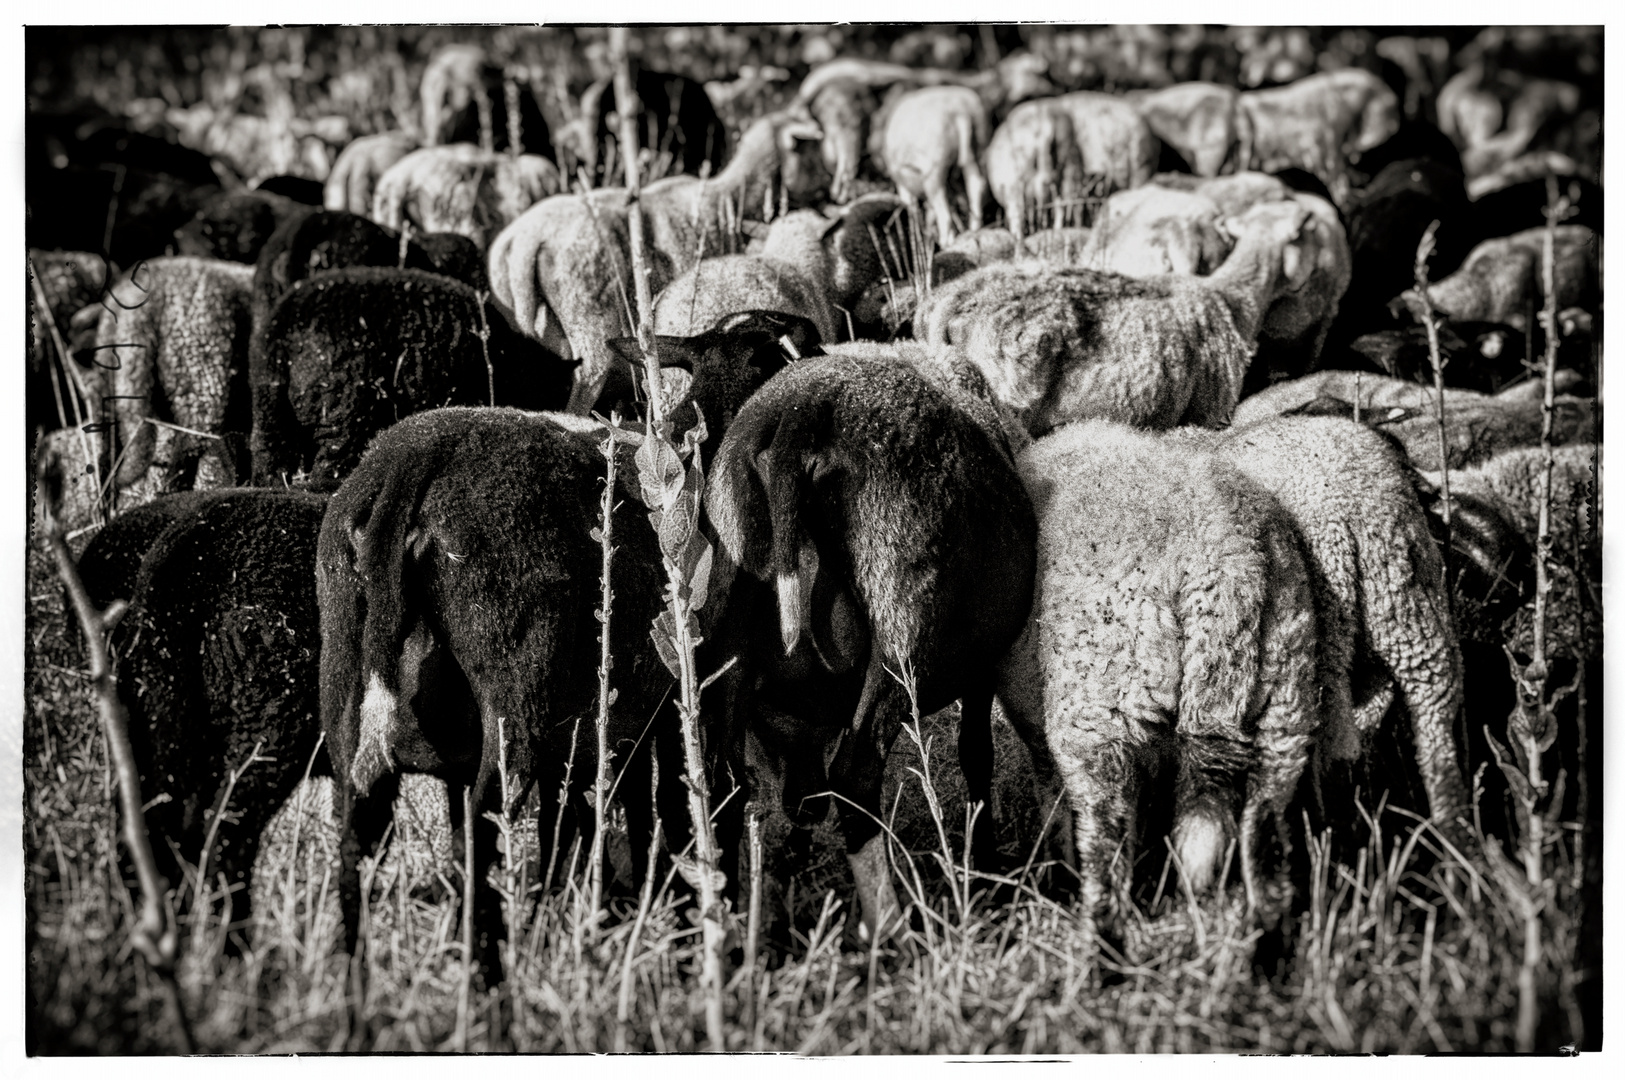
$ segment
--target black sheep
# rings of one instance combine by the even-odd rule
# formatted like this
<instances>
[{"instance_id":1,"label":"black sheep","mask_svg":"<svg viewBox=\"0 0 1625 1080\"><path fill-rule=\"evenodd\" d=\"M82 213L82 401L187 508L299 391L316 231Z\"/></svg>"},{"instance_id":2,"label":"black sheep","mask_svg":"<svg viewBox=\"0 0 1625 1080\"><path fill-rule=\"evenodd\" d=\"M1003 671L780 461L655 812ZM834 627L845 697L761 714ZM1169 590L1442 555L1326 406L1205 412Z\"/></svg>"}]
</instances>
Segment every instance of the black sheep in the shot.
<instances>
[{"instance_id":1,"label":"black sheep","mask_svg":"<svg viewBox=\"0 0 1625 1080\"><path fill-rule=\"evenodd\" d=\"M496 852L497 831L483 813L502 809L496 773L503 753L515 804L532 785L542 792L543 815L551 815L574 740L576 796L594 776L600 550L590 533L598 526L605 464L596 436L544 416L507 409L449 408L412 416L379 436L333 499L322 532L316 581L322 617L321 711L336 782L335 806L342 836L340 888L347 950L355 952L360 904L359 857L377 844L390 817L400 772L427 773L450 784L454 834L462 830L461 786L473 786L478 945L488 981L500 980L500 910L484 881ZM664 581L657 544L625 461L614 525L613 704L610 737L635 852L648 849L648 753L633 751L671 681L649 638ZM542 821L541 836L552 835L553 821Z\"/></svg>"},{"instance_id":2,"label":"black sheep","mask_svg":"<svg viewBox=\"0 0 1625 1080\"><path fill-rule=\"evenodd\" d=\"M460 282L424 271L352 267L318 274L293 286L262 325L250 361L250 382L254 403L254 474L262 483L302 472L321 484L338 482L352 470L373 435L411 414L443 406L501 403L528 408L552 408L566 401L572 369L538 344L512 331L497 309Z\"/></svg>"},{"instance_id":3,"label":"black sheep","mask_svg":"<svg viewBox=\"0 0 1625 1080\"><path fill-rule=\"evenodd\" d=\"M156 541L171 525L194 514L220 494L220 489L171 493L122 511L94 535L78 559L78 570L92 604L99 610L105 610L114 601L132 599L143 559Z\"/></svg>"},{"instance_id":4,"label":"black sheep","mask_svg":"<svg viewBox=\"0 0 1625 1080\"><path fill-rule=\"evenodd\" d=\"M324 205L324 186L321 181L309 178L283 174L266 178L254 186L256 191L280 195L299 203L319 208Z\"/></svg>"},{"instance_id":5,"label":"black sheep","mask_svg":"<svg viewBox=\"0 0 1625 1080\"><path fill-rule=\"evenodd\" d=\"M746 733L761 751L756 758L781 776L783 810L798 827L814 824L827 812L826 790L838 794L840 822L859 891L864 926L872 936L897 909L880 834L880 788L886 753L909 713L909 700L893 673L912 675L921 716L962 700L959 750L970 799L988 802L993 771L990 723L996 664L1020 633L1029 612L1035 571L1036 521L981 375L963 361L944 366L923 351L847 346L845 354L792 365L768 382L740 411L719 449L705 503L725 567L738 569L723 606L709 610L700 670L717 670L729 656L741 659L707 695L709 740L736 776L745 776ZM723 813L723 858L736 858L740 800ZM973 838L974 857L984 866L992 859L992 828L984 814Z\"/></svg>"},{"instance_id":6,"label":"black sheep","mask_svg":"<svg viewBox=\"0 0 1625 1080\"><path fill-rule=\"evenodd\" d=\"M317 542L326 500L308 493L213 491L191 501L154 543L141 565L130 607L113 634L119 692L129 714L129 730L159 869L177 889L182 885L177 855L199 859L213 818L229 809L236 816L220 821L206 871L212 883L222 873L232 889L233 924L242 924L250 914L251 878L261 833L310 766L318 743L318 616L314 576ZM256 748L263 759L245 767Z\"/></svg>"},{"instance_id":7,"label":"black sheep","mask_svg":"<svg viewBox=\"0 0 1625 1080\"><path fill-rule=\"evenodd\" d=\"M175 231L174 237L177 253L254 264L267 242L281 224L309 212L307 207L286 197L269 192L253 191L220 194L210 198L190 221Z\"/></svg>"},{"instance_id":8,"label":"black sheep","mask_svg":"<svg viewBox=\"0 0 1625 1080\"><path fill-rule=\"evenodd\" d=\"M657 163L655 176L680 174L701 175L703 166L709 165L709 176L718 175L728 156L727 132L702 84L686 76L641 69L636 72L634 92L639 100L638 137L640 150L650 150L658 161L669 160L662 170ZM598 99L595 129L594 186L616 186L624 182L625 162L619 150L620 127L618 121L612 126L611 117L618 114L613 83L602 91Z\"/></svg>"},{"instance_id":9,"label":"black sheep","mask_svg":"<svg viewBox=\"0 0 1625 1080\"><path fill-rule=\"evenodd\" d=\"M484 126L488 123L493 152L506 152L510 147L509 84L513 87L519 108L518 121L520 152L554 158L549 127L533 88L523 80L506 81L502 68L487 61L482 49L471 45L452 45L439 50L425 70L420 90L426 146L455 143L482 144ZM482 111L486 112L489 120L482 120Z\"/></svg>"}]
</instances>

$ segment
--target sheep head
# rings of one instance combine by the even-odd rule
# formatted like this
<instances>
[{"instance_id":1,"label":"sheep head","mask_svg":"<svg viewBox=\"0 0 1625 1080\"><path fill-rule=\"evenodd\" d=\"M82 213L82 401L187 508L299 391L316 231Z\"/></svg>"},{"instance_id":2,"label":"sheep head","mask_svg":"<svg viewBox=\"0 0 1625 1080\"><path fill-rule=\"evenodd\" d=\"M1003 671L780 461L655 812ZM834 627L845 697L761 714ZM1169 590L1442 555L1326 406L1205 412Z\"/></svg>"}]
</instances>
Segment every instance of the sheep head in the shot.
<instances>
[{"instance_id":1,"label":"sheep head","mask_svg":"<svg viewBox=\"0 0 1625 1080\"><path fill-rule=\"evenodd\" d=\"M1320 242L1315 218L1311 211L1293 199L1259 203L1238 218L1228 218L1221 222L1221 229L1238 242L1238 249L1231 257L1236 259L1242 245L1255 244L1275 253L1271 261L1272 279L1267 295L1269 299L1300 291L1313 275L1318 261Z\"/></svg>"}]
</instances>

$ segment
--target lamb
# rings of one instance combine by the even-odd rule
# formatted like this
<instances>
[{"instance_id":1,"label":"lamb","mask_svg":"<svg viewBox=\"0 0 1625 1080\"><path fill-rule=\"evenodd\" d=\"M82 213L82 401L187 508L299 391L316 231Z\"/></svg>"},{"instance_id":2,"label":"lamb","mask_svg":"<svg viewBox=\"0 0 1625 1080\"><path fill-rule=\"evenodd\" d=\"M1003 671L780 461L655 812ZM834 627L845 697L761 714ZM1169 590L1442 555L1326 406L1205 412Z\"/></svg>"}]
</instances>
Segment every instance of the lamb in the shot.
<instances>
[{"instance_id":1,"label":"lamb","mask_svg":"<svg viewBox=\"0 0 1625 1080\"><path fill-rule=\"evenodd\" d=\"M214 827L216 848L206 853L209 875L222 874L235 892L230 901L233 926L245 925L251 915L252 873L262 831L310 766L318 745L318 616L313 572L326 499L315 494L238 491L213 492L173 508L178 511L142 560L129 607L114 634L119 693L129 713L129 729L160 872L177 888L182 880L174 851L196 858Z\"/></svg>"},{"instance_id":2,"label":"lamb","mask_svg":"<svg viewBox=\"0 0 1625 1080\"><path fill-rule=\"evenodd\" d=\"M341 151L334 163L325 185L323 205L327 210L348 212L364 216L370 213L377 183L390 167L417 148L417 140L406 132L391 131L356 138Z\"/></svg>"},{"instance_id":3,"label":"lamb","mask_svg":"<svg viewBox=\"0 0 1625 1080\"><path fill-rule=\"evenodd\" d=\"M644 170L644 176L660 177L678 174L696 176L717 174L728 159L729 137L702 83L683 75L637 68L632 75L633 92L638 100L640 149L655 158ZM583 101L583 113L591 118L596 133L590 170L597 186L616 185L624 176L624 157L612 148L619 148L620 131L614 90L605 88L598 93L594 109Z\"/></svg>"},{"instance_id":4,"label":"lamb","mask_svg":"<svg viewBox=\"0 0 1625 1080\"><path fill-rule=\"evenodd\" d=\"M1035 437L1069 420L1100 416L1139 426L1165 428L1181 424L1224 425L1233 413L1265 310L1276 297L1307 282L1317 262L1309 211L1292 201L1258 204L1243 219L1246 229L1228 260L1207 279L1170 275L1140 280L1092 271L1027 263L1002 263L983 267L936 289L925 318L926 341L960 344L986 377L997 399L1016 413Z\"/></svg>"},{"instance_id":5,"label":"lamb","mask_svg":"<svg viewBox=\"0 0 1625 1080\"><path fill-rule=\"evenodd\" d=\"M1435 820L1459 843L1466 835L1456 819L1470 810L1454 732L1463 699L1464 670L1444 583L1444 567L1403 454L1382 435L1341 418L1281 417L1206 437L1214 452L1275 497L1302 537L1320 620L1319 670L1326 727L1323 742L1332 760L1351 760L1372 737L1396 691L1410 718L1417 760Z\"/></svg>"},{"instance_id":6,"label":"lamb","mask_svg":"<svg viewBox=\"0 0 1625 1080\"><path fill-rule=\"evenodd\" d=\"M320 710L335 779L335 811L342 839L339 885L346 951L355 956L362 899L359 860L382 840L401 772L424 773L471 790L477 954L488 986L502 979L500 907L486 877L497 851L497 831L485 814L505 810L496 777L501 764L515 802L528 790L559 791L579 718L583 718L567 810L543 797L541 835L551 835L553 813L581 812L581 793L597 768L592 727L599 625L594 616L602 554L589 534L598 524L604 469L599 437L517 409L447 408L411 416L379 436L330 503L317 548L316 588L321 619ZM634 851L647 851L650 824L648 747L638 741L672 681L649 639L664 581L656 539L634 491L624 490L614 521L613 700L609 735ZM657 743L675 720L667 703L654 723ZM451 799L454 834L465 827L460 798ZM684 811L662 803L662 820L675 821Z\"/></svg>"},{"instance_id":7,"label":"lamb","mask_svg":"<svg viewBox=\"0 0 1625 1080\"><path fill-rule=\"evenodd\" d=\"M557 169L550 160L536 155L513 156L482 152L469 144L462 143L418 149L402 158L378 180L370 216L388 229L435 233L446 232L469 237L483 252L496 234L540 200L563 189Z\"/></svg>"},{"instance_id":8,"label":"lamb","mask_svg":"<svg viewBox=\"0 0 1625 1080\"><path fill-rule=\"evenodd\" d=\"M948 194L949 174L956 169L962 178L968 202L968 228L980 228L987 186L980 162L989 143L989 115L979 96L967 87L945 86L912 90L898 101L886 125L884 137L884 163L899 192L914 214L922 197L930 204L940 245L948 246L957 232Z\"/></svg>"},{"instance_id":9,"label":"lamb","mask_svg":"<svg viewBox=\"0 0 1625 1080\"><path fill-rule=\"evenodd\" d=\"M1038 566L1031 619L1000 669L998 695L1005 712L1027 744L1042 789L1053 789L1058 774L1071 800L1084 922L1091 935L1113 924L1112 866L1134 867L1143 806L1172 804L1171 838L1182 876L1197 894L1216 884L1229 840L1237 839L1249 908L1271 912L1262 865L1265 813L1271 813L1286 847L1285 812L1323 722L1316 704L1317 633L1313 594L1292 523L1271 497L1223 460L1118 424L1087 419L1042 438L1020 455L1017 466L1039 516ZM1172 766L1174 781L1157 779Z\"/></svg>"},{"instance_id":10,"label":"lamb","mask_svg":"<svg viewBox=\"0 0 1625 1080\"><path fill-rule=\"evenodd\" d=\"M1251 157L1251 132L1247 113L1240 106L1239 93L1234 88L1205 82L1191 82L1178 84L1139 95L1129 95L1155 136L1182 156L1198 177L1215 177L1229 167L1231 171L1243 167Z\"/></svg>"},{"instance_id":11,"label":"lamb","mask_svg":"<svg viewBox=\"0 0 1625 1080\"><path fill-rule=\"evenodd\" d=\"M831 176L830 197L837 203L847 202L855 195L854 186L869 137L870 118L878 110L873 96L863 84L851 79L836 79L825 84L806 104L808 113L819 125L824 135L822 146L824 163Z\"/></svg>"},{"instance_id":12,"label":"lamb","mask_svg":"<svg viewBox=\"0 0 1625 1080\"><path fill-rule=\"evenodd\" d=\"M1286 413L1353 417L1358 396L1361 419L1398 439L1414 467L1430 471L1440 469L1440 452L1432 387L1399 379L1344 371L1323 371L1275 385L1241 402L1232 421L1239 426ZM1447 388L1445 394L1446 463L1453 471L1479 463L1507 450L1539 444L1541 437L1541 382L1520 383L1494 396ZM1552 437L1555 446L1594 439L1598 430L1594 402L1562 394L1555 398Z\"/></svg>"},{"instance_id":13,"label":"lamb","mask_svg":"<svg viewBox=\"0 0 1625 1080\"><path fill-rule=\"evenodd\" d=\"M1031 221L1041 229L1053 210L1054 223L1059 225L1064 211L1058 202L1070 203L1081 197L1083 161L1074 136L1070 114L1046 99L1019 104L996 130L987 149L987 178L995 200L1002 208L1019 247Z\"/></svg>"},{"instance_id":14,"label":"lamb","mask_svg":"<svg viewBox=\"0 0 1625 1080\"><path fill-rule=\"evenodd\" d=\"M495 238L488 256L493 298L513 316L513 325L567 359L580 358L568 410L584 416L596 400L615 357L606 342L632 333L626 312L634 293L626 229L626 192L622 189L599 189L583 195L558 195L538 203ZM781 201L808 199L826 183L820 159L801 146L822 137L814 124L780 112L760 119L746 132L730 165L716 178L671 177L649 185L641 194L651 292L657 292L705 255L727 251L738 221L771 219Z\"/></svg>"},{"instance_id":15,"label":"lamb","mask_svg":"<svg viewBox=\"0 0 1625 1080\"><path fill-rule=\"evenodd\" d=\"M98 363L112 368L108 397L90 403L93 416L112 423L116 450L105 454L106 460L117 461L116 480L137 502L175 485L193 487L185 472L193 467L198 488L235 483L237 468L213 453L187 465L199 452L198 440L218 440L225 432L246 430L247 389L252 268L235 263L191 257L162 257L145 262L115 281L97 327ZM199 435L147 423L167 406L165 421Z\"/></svg>"},{"instance_id":16,"label":"lamb","mask_svg":"<svg viewBox=\"0 0 1625 1080\"><path fill-rule=\"evenodd\" d=\"M1545 305L1542 265L1546 229L1538 227L1477 245L1457 272L1429 286L1428 294L1434 308L1451 319L1500 322L1522 331L1531 328L1534 312ZM1596 235L1585 226L1559 226L1556 230L1554 249L1558 307L1594 309L1600 298ZM1407 306L1418 302L1413 289L1402 294Z\"/></svg>"},{"instance_id":17,"label":"lamb","mask_svg":"<svg viewBox=\"0 0 1625 1080\"><path fill-rule=\"evenodd\" d=\"M1131 102L1113 95L1088 91L1079 91L1052 98L1056 107L1064 109L1070 116L1085 173L1105 177L1106 192L1137 187L1147 183L1156 171L1160 153L1160 143L1145 120Z\"/></svg>"},{"instance_id":18,"label":"lamb","mask_svg":"<svg viewBox=\"0 0 1625 1080\"><path fill-rule=\"evenodd\" d=\"M968 365L951 378L919 348L853 344L814 363L792 364L769 381L740 410L716 454L705 506L723 567L712 578L732 581L721 603L708 604L701 669L715 670L727 656L742 657L707 697L709 740L737 776L743 773L747 735L767 768L780 775L784 811L798 827L816 824L828 810L825 790L837 792L842 833L858 889L864 935L875 941L898 911L879 828L880 786L886 753L909 709L909 696L886 669L907 676L921 716L961 699L960 756L972 800L988 801L992 776L990 720L994 661L1014 641L1026 617L1033 582L1034 520L990 400L979 401L964 387L985 385ZM993 861L992 834L984 816L972 841L979 866ZM742 814L728 812L721 850L735 852ZM838 742L832 769L825 775L826 750Z\"/></svg>"},{"instance_id":19,"label":"lamb","mask_svg":"<svg viewBox=\"0 0 1625 1080\"><path fill-rule=\"evenodd\" d=\"M475 45L455 44L439 49L425 69L420 88L424 145L429 146L467 142L493 152L509 151L554 158L548 124L529 85L506 77L501 68L487 62L484 51ZM510 85L519 115L510 116ZM516 129L519 141L516 147L509 140Z\"/></svg>"},{"instance_id":20,"label":"lamb","mask_svg":"<svg viewBox=\"0 0 1625 1080\"><path fill-rule=\"evenodd\" d=\"M1155 184L1113 194L1101 205L1087 240L1079 254L1075 265L1138 277L1166 274L1208 275L1218 268L1232 252L1233 239L1219 227L1222 214L1218 205L1203 194L1172 190Z\"/></svg>"},{"instance_id":21,"label":"lamb","mask_svg":"<svg viewBox=\"0 0 1625 1080\"><path fill-rule=\"evenodd\" d=\"M1399 128L1398 98L1376 74L1357 68L1309 75L1287 86L1242 92L1240 101L1253 133L1253 152L1245 167L1267 172L1295 166L1313 173L1326 184L1338 206L1346 204L1350 190L1346 158L1351 154L1378 146Z\"/></svg>"},{"instance_id":22,"label":"lamb","mask_svg":"<svg viewBox=\"0 0 1625 1080\"><path fill-rule=\"evenodd\" d=\"M278 303L262 328L252 361L254 475L262 484L302 473L320 483L335 484L353 469L372 436L408 414L449 404L508 404L539 409L560 404L570 372L535 343L511 330L501 315L466 286L437 274L389 268L353 267L317 274L294 285Z\"/></svg>"}]
</instances>

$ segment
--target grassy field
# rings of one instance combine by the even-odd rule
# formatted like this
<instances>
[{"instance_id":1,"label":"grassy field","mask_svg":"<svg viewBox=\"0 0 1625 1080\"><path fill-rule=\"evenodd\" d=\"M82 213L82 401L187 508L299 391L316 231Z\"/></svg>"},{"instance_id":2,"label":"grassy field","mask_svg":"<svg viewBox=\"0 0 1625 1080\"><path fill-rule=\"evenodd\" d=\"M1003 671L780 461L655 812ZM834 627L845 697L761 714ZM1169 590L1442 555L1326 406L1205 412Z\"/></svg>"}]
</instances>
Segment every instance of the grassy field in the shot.
<instances>
[{"instance_id":1,"label":"grassy field","mask_svg":"<svg viewBox=\"0 0 1625 1080\"><path fill-rule=\"evenodd\" d=\"M860 947L847 929L851 880L831 823L800 848L786 843L782 818L765 825L771 933L765 971L732 970L727 1002L729 1049L807 1053L1364 1052L1506 1051L1513 1047L1525 926L1520 897L1477 859L1457 859L1411 812L1356 803L1327 806L1336 829L1297 833L1291 914L1272 932L1248 923L1239 885L1202 902L1181 893L1159 846L1144 855L1121 947L1091 954L1068 906L1035 887L1041 866L1016 873L1014 897L995 904L988 882L963 875L964 800L953 751L956 718L947 712L900 736L890 759L886 796L900 886L913 923L888 947ZM515 824L514 852L495 872L508 897L508 981L499 993L474 995L459 1030L458 884L450 860L443 787L407 783L388 855L362 869L373 885L364 925L373 972L367 1006L379 1050L684 1051L703 1047L696 929L681 895L661 887L639 926L624 838L617 832L609 848L619 878L601 923L588 919L579 868L566 890L514 896L547 857L532 825ZM28 1048L34 1053L164 1053L172 1048L152 978L126 945L134 875L120 856L110 774L74 627L65 627L60 591L35 550L29 561L24 742ZM257 869L253 925L230 928L242 949L226 956L229 909L217 886L198 904L193 880L180 887L183 934L180 985L201 1052L312 1053L341 1047L345 962L338 948L337 851L327 780L305 782L273 825ZM1545 857L1550 877L1536 977L1540 1046L1553 1050L1582 1039L1581 984L1590 978L1577 939L1586 892L1581 869L1568 861L1581 831L1567 822ZM1000 720L997 806L1005 855L1021 868L1044 815L1025 786L1025 750ZM493 1041L491 1018L499 1007L512 1014L507 1041Z\"/></svg>"}]
</instances>

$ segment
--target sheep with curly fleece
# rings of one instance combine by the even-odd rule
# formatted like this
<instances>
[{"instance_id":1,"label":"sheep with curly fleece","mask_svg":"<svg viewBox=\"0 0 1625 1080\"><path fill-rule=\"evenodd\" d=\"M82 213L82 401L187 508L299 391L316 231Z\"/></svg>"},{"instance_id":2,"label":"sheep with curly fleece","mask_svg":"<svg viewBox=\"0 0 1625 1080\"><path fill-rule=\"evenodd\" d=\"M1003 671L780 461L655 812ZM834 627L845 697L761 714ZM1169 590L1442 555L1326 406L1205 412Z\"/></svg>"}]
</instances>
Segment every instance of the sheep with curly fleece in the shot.
<instances>
[{"instance_id":1,"label":"sheep with curly fleece","mask_svg":"<svg viewBox=\"0 0 1625 1080\"><path fill-rule=\"evenodd\" d=\"M364 216L370 213L377 182L394 164L418 148L417 139L406 132L392 131L359 137L348 144L339 154L325 183L323 205L327 210L346 211Z\"/></svg>"},{"instance_id":2,"label":"sheep with curly fleece","mask_svg":"<svg viewBox=\"0 0 1625 1080\"><path fill-rule=\"evenodd\" d=\"M1089 931L1121 914L1111 910L1113 866L1134 867L1143 808L1172 805L1171 840L1186 881L1198 893L1216 884L1229 842L1237 838L1248 907L1268 911L1274 906L1265 889L1264 826L1270 814L1286 847L1285 814L1322 723L1316 700L1317 623L1312 591L1294 527L1273 498L1226 462L1181 442L1091 419L1041 438L1018 457L1018 468L1039 517L1038 568L1031 619L999 671L999 699L1029 748L1040 784L1052 790L1058 775L1070 798L1083 912Z\"/></svg>"},{"instance_id":3,"label":"sheep with curly fleece","mask_svg":"<svg viewBox=\"0 0 1625 1080\"><path fill-rule=\"evenodd\" d=\"M1349 154L1377 147L1399 128L1398 96L1375 74L1356 68L1311 75L1285 86L1242 92L1241 105L1249 120L1253 138L1252 156L1242 167L1268 172L1294 167L1304 169L1322 179L1339 207L1346 203L1351 189L1347 163Z\"/></svg>"},{"instance_id":4,"label":"sheep with curly fleece","mask_svg":"<svg viewBox=\"0 0 1625 1080\"><path fill-rule=\"evenodd\" d=\"M115 449L106 460L117 460L117 483L139 502L174 485L193 486L171 471L199 452L198 440L217 440L229 429L247 431L247 367L251 321L250 296L254 268L236 263L191 257L164 257L146 261L114 282L97 327L98 363L112 368L106 399L90 402L93 416L114 422ZM219 455L207 454L195 466L197 487L227 486L235 481L234 471ZM147 422L167 410L166 422L191 432Z\"/></svg>"},{"instance_id":5,"label":"sheep with curly fleece","mask_svg":"<svg viewBox=\"0 0 1625 1080\"><path fill-rule=\"evenodd\" d=\"M1056 202L1071 203L1081 196L1083 180L1083 160L1075 138L1070 113L1050 100L1042 99L1019 104L995 131L986 151L986 176L994 198L1004 210L1006 221L1019 247L1031 224L1041 229L1052 216L1058 225L1063 211Z\"/></svg>"},{"instance_id":6,"label":"sheep with curly fleece","mask_svg":"<svg viewBox=\"0 0 1625 1080\"><path fill-rule=\"evenodd\" d=\"M1327 730L1322 740L1332 760L1351 760L1373 736L1396 692L1409 715L1417 760L1435 820L1459 839L1464 835L1456 818L1470 810L1454 732L1463 697L1463 666L1444 581L1443 563L1402 452L1383 436L1359 424L1327 417L1281 417L1214 435L1201 435L1214 451L1274 496L1299 529L1321 620L1320 678Z\"/></svg>"},{"instance_id":7,"label":"sheep with curly fleece","mask_svg":"<svg viewBox=\"0 0 1625 1080\"><path fill-rule=\"evenodd\" d=\"M514 325L566 358L580 358L568 410L585 416L595 402L616 357L606 342L632 333L627 313L635 293L629 254L626 190L606 187L583 195L561 195L540 201L500 234L490 247L488 264L493 297L514 316ZM778 112L757 120L742 136L732 160L720 175L704 180L685 175L665 178L645 187L640 196L652 293L703 258L737 249L740 222L771 220L783 203L809 201L828 184L816 146L822 134L812 122Z\"/></svg>"},{"instance_id":8,"label":"sheep with curly fleece","mask_svg":"<svg viewBox=\"0 0 1625 1080\"><path fill-rule=\"evenodd\" d=\"M1235 412L1234 422L1238 427L1280 414L1329 415L1353 418L1357 402L1360 419L1399 440L1415 468L1432 471L1440 468L1440 451L1432 386L1374 374L1330 370L1279 383L1244 400ZM1542 426L1542 383L1529 380L1492 395L1446 387L1444 401L1445 459L1452 470L1469 467L1505 451L1540 444ZM1595 439L1599 431L1595 402L1560 392L1554 400L1552 439L1556 446Z\"/></svg>"},{"instance_id":9,"label":"sheep with curly fleece","mask_svg":"<svg viewBox=\"0 0 1625 1080\"><path fill-rule=\"evenodd\" d=\"M1282 293L1305 286L1318 258L1309 211L1291 201L1256 205L1242 220L1246 228L1228 260L1208 278L1163 275L1146 279L1030 262L990 264L937 289L924 319L926 341L958 343L983 372L998 399L1017 414L1035 436L1072 420L1097 417L1155 429L1187 424L1218 426L1229 422L1256 343L1258 329L1269 304Z\"/></svg>"},{"instance_id":10,"label":"sheep with curly fleece","mask_svg":"<svg viewBox=\"0 0 1625 1080\"><path fill-rule=\"evenodd\" d=\"M1187 82L1144 93L1127 95L1136 106L1157 138L1180 154L1198 177L1215 177L1228 168L1244 167L1251 154L1251 131L1248 116L1240 106L1240 94L1235 88L1206 82Z\"/></svg>"},{"instance_id":11,"label":"sheep with curly fleece","mask_svg":"<svg viewBox=\"0 0 1625 1080\"><path fill-rule=\"evenodd\" d=\"M418 149L399 160L377 182L370 217L387 228L398 230L409 228L415 233L453 233L470 238L484 251L497 233L542 199L563 189L557 169L550 160L533 154L516 156L483 152L468 143L457 143Z\"/></svg>"}]
</instances>

